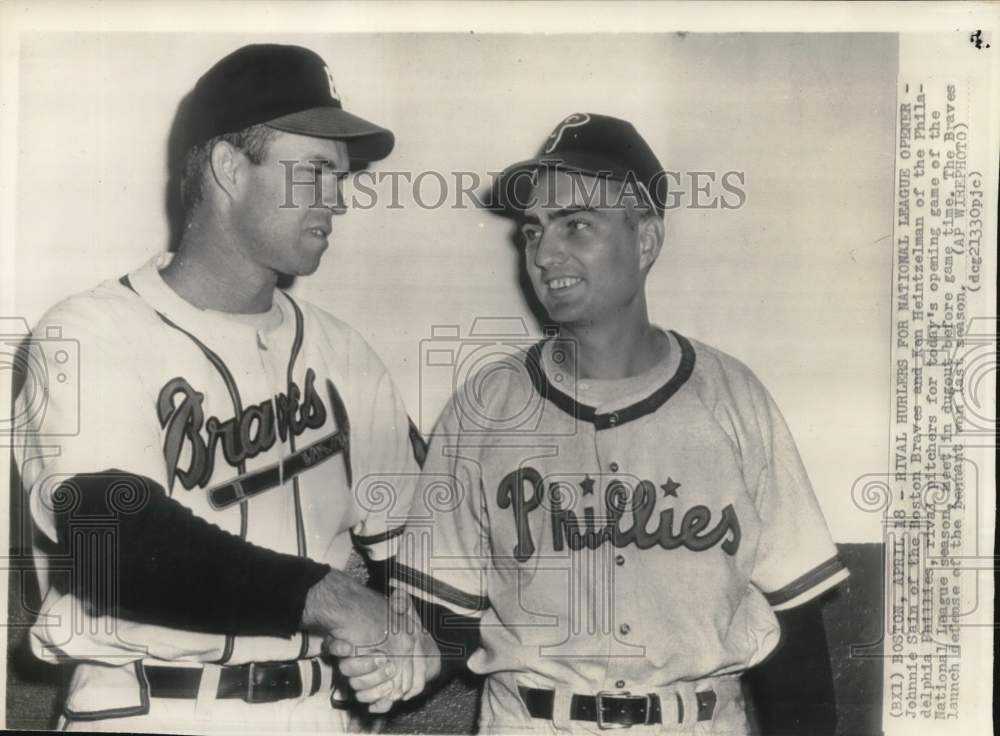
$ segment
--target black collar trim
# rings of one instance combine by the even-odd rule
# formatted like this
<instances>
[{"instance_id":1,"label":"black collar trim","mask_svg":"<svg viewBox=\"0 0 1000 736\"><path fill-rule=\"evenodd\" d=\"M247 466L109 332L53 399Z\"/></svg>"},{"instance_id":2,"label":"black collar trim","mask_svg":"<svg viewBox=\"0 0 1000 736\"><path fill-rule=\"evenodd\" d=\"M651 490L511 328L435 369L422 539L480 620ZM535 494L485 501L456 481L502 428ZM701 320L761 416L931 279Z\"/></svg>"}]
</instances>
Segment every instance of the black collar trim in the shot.
<instances>
[{"instance_id":1,"label":"black collar trim","mask_svg":"<svg viewBox=\"0 0 1000 736\"><path fill-rule=\"evenodd\" d=\"M539 394L564 412L577 419L591 423L599 430L607 429L622 425L656 411L680 389L691 376L695 363L695 352L689 341L677 332L669 330L681 347L681 358L677 370L671 378L653 393L637 403L609 413L598 413L595 407L580 403L570 396L562 392L550 383L541 365L541 354L544 340L531 347L526 356L525 362L534 387Z\"/></svg>"}]
</instances>

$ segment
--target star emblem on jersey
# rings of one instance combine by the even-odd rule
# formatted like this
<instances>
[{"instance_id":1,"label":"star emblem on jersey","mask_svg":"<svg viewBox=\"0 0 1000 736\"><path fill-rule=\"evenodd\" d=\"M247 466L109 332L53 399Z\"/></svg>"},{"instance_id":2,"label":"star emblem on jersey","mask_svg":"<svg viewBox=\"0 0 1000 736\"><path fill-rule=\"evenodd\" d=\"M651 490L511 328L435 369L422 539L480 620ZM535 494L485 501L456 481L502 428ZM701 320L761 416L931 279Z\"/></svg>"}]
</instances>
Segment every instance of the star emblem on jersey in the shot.
<instances>
[{"instance_id":1,"label":"star emblem on jersey","mask_svg":"<svg viewBox=\"0 0 1000 736\"><path fill-rule=\"evenodd\" d=\"M682 485L674 481L669 476L666 483L660 485L660 487L664 493L664 497L671 497L678 498L677 489Z\"/></svg>"},{"instance_id":2,"label":"star emblem on jersey","mask_svg":"<svg viewBox=\"0 0 1000 736\"><path fill-rule=\"evenodd\" d=\"M667 482L659 486L649 479L630 483L612 477L595 489L598 482L588 474L578 483L584 496L603 497L603 510L585 503L575 510L563 505L569 501L558 488L561 481L549 479L533 466L521 466L504 476L497 486L496 502L499 509L511 509L516 537L513 553L516 560L523 563L533 556L536 548L534 535L539 527L531 520L548 515L551 526L550 542L554 551L596 549L607 543L619 548L633 545L644 551L656 545L668 551L682 547L700 553L719 546L725 554L736 556L742 536L739 519L732 502L717 511L703 504L684 506L676 502L664 502L656 492L658 487L674 495L681 484L668 477Z\"/></svg>"}]
</instances>

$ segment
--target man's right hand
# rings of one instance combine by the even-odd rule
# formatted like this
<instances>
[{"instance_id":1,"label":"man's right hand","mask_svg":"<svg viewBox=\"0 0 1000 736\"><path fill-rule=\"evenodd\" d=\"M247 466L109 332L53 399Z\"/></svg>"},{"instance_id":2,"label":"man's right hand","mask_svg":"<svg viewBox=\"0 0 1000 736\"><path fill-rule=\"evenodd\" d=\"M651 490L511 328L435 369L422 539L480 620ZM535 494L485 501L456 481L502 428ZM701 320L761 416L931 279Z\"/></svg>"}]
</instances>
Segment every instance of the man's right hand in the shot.
<instances>
[{"instance_id":1,"label":"man's right hand","mask_svg":"<svg viewBox=\"0 0 1000 736\"><path fill-rule=\"evenodd\" d=\"M359 701L371 703L369 711L379 713L388 711L396 700L411 698L422 691L427 681L439 671L439 656L437 648L410 604L409 596L401 591L395 591L389 600L339 571L333 570L308 591L302 618L302 628L325 635L328 652L342 658L342 670L349 678Z\"/></svg>"},{"instance_id":2,"label":"man's right hand","mask_svg":"<svg viewBox=\"0 0 1000 736\"><path fill-rule=\"evenodd\" d=\"M348 677L349 683L359 701L371 704L369 710L375 713L386 713L397 700L407 700L421 693L428 682L440 673L441 665L439 649L430 634L424 630L410 602L410 598L405 592L397 590L389 598L392 615L400 617L396 624L404 622L413 626L415 634L412 650L407 654L392 654L382 646L368 652L335 637L329 637L326 642L327 650L332 654L341 658L339 664L341 673Z\"/></svg>"}]
</instances>

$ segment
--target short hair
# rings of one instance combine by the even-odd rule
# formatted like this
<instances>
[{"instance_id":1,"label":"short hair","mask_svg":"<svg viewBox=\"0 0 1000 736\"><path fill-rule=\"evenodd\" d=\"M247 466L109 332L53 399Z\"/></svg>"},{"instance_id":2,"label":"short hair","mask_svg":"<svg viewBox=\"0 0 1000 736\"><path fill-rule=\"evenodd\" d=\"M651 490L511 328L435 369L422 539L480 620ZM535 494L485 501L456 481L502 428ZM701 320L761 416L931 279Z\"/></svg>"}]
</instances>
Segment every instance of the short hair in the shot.
<instances>
[{"instance_id":1,"label":"short hair","mask_svg":"<svg viewBox=\"0 0 1000 736\"><path fill-rule=\"evenodd\" d=\"M205 176L213 148L217 143L225 141L244 153L253 164L260 164L264 160L269 146L278 133L277 129L261 124L230 133L222 134L190 148L184 158L181 181L181 204L186 224L190 223L193 214L204 198Z\"/></svg>"},{"instance_id":2,"label":"short hair","mask_svg":"<svg viewBox=\"0 0 1000 736\"><path fill-rule=\"evenodd\" d=\"M633 231L637 230L639 223L648 218L663 220L663 216L656 208L647 188L635 178L628 178L623 181L603 179L604 183L610 180L617 189L610 196L617 196L617 201L613 206L624 209L624 218L627 226Z\"/></svg>"},{"instance_id":3,"label":"short hair","mask_svg":"<svg viewBox=\"0 0 1000 736\"><path fill-rule=\"evenodd\" d=\"M629 228L634 231L638 229L638 224L643 220L653 218L662 221L663 217L652 205L645 202L635 203L630 201L625 204L625 210L624 217Z\"/></svg>"}]
</instances>

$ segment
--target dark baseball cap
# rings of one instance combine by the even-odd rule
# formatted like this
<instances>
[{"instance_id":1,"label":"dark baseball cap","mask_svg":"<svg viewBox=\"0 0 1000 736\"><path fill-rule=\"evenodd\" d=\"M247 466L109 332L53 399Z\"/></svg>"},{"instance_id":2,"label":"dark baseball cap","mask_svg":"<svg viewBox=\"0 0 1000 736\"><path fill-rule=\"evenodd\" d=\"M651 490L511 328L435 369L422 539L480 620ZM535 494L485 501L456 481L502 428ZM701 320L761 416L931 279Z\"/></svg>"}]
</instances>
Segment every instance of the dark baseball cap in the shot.
<instances>
[{"instance_id":1,"label":"dark baseball cap","mask_svg":"<svg viewBox=\"0 0 1000 736\"><path fill-rule=\"evenodd\" d=\"M642 197L662 216L665 208L667 180L662 166L650 147L630 122L610 116L591 113L573 113L560 122L549 136L536 157L508 166L498 178L493 201L509 213L519 213L531 204L534 173L541 169L554 169L638 184Z\"/></svg>"},{"instance_id":2,"label":"dark baseball cap","mask_svg":"<svg viewBox=\"0 0 1000 736\"><path fill-rule=\"evenodd\" d=\"M343 110L329 67L317 53L299 46L272 44L256 44L242 47L220 60L199 79L187 101L188 143L193 146L217 136L261 124L291 133L346 141L352 160L375 161L387 157L395 145L393 132Z\"/></svg>"}]
</instances>

